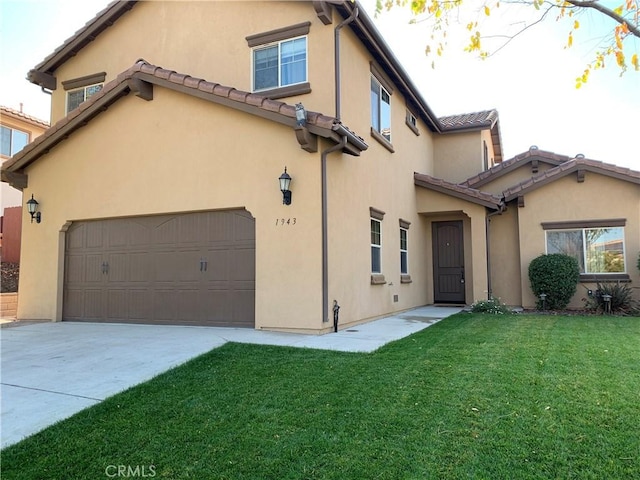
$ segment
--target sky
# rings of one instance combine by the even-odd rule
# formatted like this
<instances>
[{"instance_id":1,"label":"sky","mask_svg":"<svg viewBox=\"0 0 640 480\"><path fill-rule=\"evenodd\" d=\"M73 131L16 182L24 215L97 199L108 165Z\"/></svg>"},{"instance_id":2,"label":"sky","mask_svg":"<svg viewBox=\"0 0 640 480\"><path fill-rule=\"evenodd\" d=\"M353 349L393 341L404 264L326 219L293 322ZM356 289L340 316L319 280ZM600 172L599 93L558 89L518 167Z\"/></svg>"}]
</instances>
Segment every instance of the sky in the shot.
<instances>
[{"instance_id":1,"label":"sky","mask_svg":"<svg viewBox=\"0 0 640 480\"><path fill-rule=\"evenodd\" d=\"M575 89L575 80L593 58L599 39L612 28L612 23L599 14L591 13L580 17L582 26L575 34L572 48L564 48L570 28L566 22L556 22L553 17L527 30L490 58L483 61L463 51L467 34L464 29L450 29L447 47L442 57L426 56L425 51L431 31L427 21L410 22L409 9L396 7L375 17L375 0L360 1L433 111L439 116L473 112L495 108L499 114L504 160L509 159L533 146L571 157L581 153L587 157L640 171L640 73L631 70L621 76L615 66L594 72L584 87ZM110 0L0 0L0 104L16 109L22 104L24 113L49 121L49 96L25 79L27 72L46 57L108 4ZM495 33L485 26L483 34L513 32L532 20L533 8L513 12L506 7L502 6L490 13L500 26ZM640 54L640 40L634 39L632 47ZM9 197L3 184L3 207ZM476 0L466 0L469 7L481 3ZM19 196L11 203L20 204ZM460 30L465 36L455 35Z\"/></svg>"}]
</instances>

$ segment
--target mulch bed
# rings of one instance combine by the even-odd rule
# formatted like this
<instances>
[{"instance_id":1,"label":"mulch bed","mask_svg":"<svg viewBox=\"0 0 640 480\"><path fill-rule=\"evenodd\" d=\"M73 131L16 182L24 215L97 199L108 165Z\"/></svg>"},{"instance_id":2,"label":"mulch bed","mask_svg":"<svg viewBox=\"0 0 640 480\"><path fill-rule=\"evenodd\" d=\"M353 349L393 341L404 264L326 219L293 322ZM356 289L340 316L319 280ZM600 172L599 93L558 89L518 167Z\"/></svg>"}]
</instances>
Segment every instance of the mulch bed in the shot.
<instances>
[{"instance_id":1,"label":"mulch bed","mask_svg":"<svg viewBox=\"0 0 640 480\"><path fill-rule=\"evenodd\" d=\"M19 268L19 264L17 263L1 262L1 273L0 292L4 293L8 293L17 292L18 290Z\"/></svg>"}]
</instances>

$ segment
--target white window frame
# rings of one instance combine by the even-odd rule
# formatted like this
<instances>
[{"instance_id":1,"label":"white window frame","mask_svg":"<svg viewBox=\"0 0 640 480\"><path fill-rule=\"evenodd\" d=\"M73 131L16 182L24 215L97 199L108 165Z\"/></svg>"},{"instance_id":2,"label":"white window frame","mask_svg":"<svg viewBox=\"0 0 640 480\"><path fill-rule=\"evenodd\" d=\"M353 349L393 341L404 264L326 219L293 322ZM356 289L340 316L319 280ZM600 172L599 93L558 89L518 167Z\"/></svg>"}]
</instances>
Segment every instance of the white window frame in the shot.
<instances>
[{"instance_id":1,"label":"white window frame","mask_svg":"<svg viewBox=\"0 0 640 480\"><path fill-rule=\"evenodd\" d=\"M30 143L31 138L30 133L7 125L0 126L5 129L9 130L10 134L9 135L9 153L8 157L12 157ZM26 135L26 143L19 148L14 148L15 142L15 132ZM2 156L7 157L3 152Z\"/></svg>"},{"instance_id":2,"label":"white window frame","mask_svg":"<svg viewBox=\"0 0 640 480\"><path fill-rule=\"evenodd\" d=\"M252 88L252 92L261 92L290 86L303 84L308 82L309 49L308 35L302 35L293 37L256 46L251 49L250 63ZM301 38L305 39L305 68L304 79L297 82L282 84L281 71L282 65L281 46L283 43L292 42ZM275 47L273 46L277 46L278 52L278 63L277 70L278 78L277 85L262 88L258 90L255 85L255 51L262 50Z\"/></svg>"},{"instance_id":3,"label":"white window frame","mask_svg":"<svg viewBox=\"0 0 640 480\"><path fill-rule=\"evenodd\" d=\"M78 106L85 101L87 101L92 96L100 91L104 88L104 82L98 82L75 89L71 89L66 91L66 101L65 110L67 114L68 114L76 108L69 110L69 103L70 95L79 91L83 91L83 95L84 99ZM92 95L87 96L87 90L97 86L101 88L91 94Z\"/></svg>"},{"instance_id":4,"label":"white window frame","mask_svg":"<svg viewBox=\"0 0 640 480\"><path fill-rule=\"evenodd\" d=\"M374 233L377 233L379 237L379 242L375 244L372 237L371 239L371 274L381 274L382 272L382 220L371 217L370 220L370 236L373 237ZM374 265L374 249L377 249L378 261L379 266L378 271L375 270ZM374 232L373 226L375 222L378 226L378 232Z\"/></svg>"},{"instance_id":5,"label":"white window frame","mask_svg":"<svg viewBox=\"0 0 640 480\"><path fill-rule=\"evenodd\" d=\"M581 275L614 275L627 274L628 264L626 260L625 226L615 226L589 227L581 227L561 229L553 229L545 230L545 252L549 254L549 233L574 232L581 232L582 242L582 249L581 254L582 258L578 259ZM623 271L609 272L595 272L589 271L589 265L587 233L586 232L590 230L595 230L608 229L621 229L622 253L622 258L624 266Z\"/></svg>"},{"instance_id":6,"label":"white window frame","mask_svg":"<svg viewBox=\"0 0 640 480\"><path fill-rule=\"evenodd\" d=\"M406 228L400 227L400 271L401 275L409 275L409 271L408 266L409 265L408 258L408 229ZM404 238L405 248L403 250L403 232L404 234ZM404 268L403 270L403 254L404 256Z\"/></svg>"}]
</instances>

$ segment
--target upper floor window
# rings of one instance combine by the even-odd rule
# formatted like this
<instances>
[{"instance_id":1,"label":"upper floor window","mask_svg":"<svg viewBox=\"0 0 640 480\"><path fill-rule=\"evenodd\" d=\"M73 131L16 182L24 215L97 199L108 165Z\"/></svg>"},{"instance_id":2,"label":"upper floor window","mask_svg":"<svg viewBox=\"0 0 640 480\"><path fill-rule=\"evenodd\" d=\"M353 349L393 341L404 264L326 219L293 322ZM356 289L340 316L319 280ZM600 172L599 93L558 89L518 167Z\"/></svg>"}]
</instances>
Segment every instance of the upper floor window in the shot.
<instances>
[{"instance_id":1,"label":"upper floor window","mask_svg":"<svg viewBox=\"0 0 640 480\"><path fill-rule=\"evenodd\" d=\"M83 87L75 90L67 91L67 113L71 112L79 106L83 102L89 99L93 95L103 89L103 83Z\"/></svg>"},{"instance_id":2,"label":"upper floor window","mask_svg":"<svg viewBox=\"0 0 640 480\"><path fill-rule=\"evenodd\" d=\"M561 253L574 257L578 262L581 274L587 274L624 273L626 271L624 249L624 226L603 226L594 228L577 228L552 230L546 231L546 237L547 253Z\"/></svg>"},{"instance_id":3,"label":"upper floor window","mask_svg":"<svg viewBox=\"0 0 640 480\"><path fill-rule=\"evenodd\" d=\"M279 42L253 49L253 87L254 91L266 90L306 82L307 78L307 36Z\"/></svg>"},{"instance_id":4,"label":"upper floor window","mask_svg":"<svg viewBox=\"0 0 640 480\"><path fill-rule=\"evenodd\" d=\"M371 77L371 126L373 131L379 133L386 141L391 142L391 116L390 93L378 80L373 74Z\"/></svg>"},{"instance_id":5,"label":"upper floor window","mask_svg":"<svg viewBox=\"0 0 640 480\"><path fill-rule=\"evenodd\" d=\"M77 78L62 81L62 85L67 94L66 112L67 114L75 109L83 102L87 100L93 95L101 90L102 90L106 77L106 72L99 72L96 73Z\"/></svg>"},{"instance_id":6,"label":"upper floor window","mask_svg":"<svg viewBox=\"0 0 640 480\"><path fill-rule=\"evenodd\" d=\"M0 153L4 156L10 157L14 155L24 148L29 142L29 134L25 132L12 128L2 126L0 132Z\"/></svg>"}]
</instances>

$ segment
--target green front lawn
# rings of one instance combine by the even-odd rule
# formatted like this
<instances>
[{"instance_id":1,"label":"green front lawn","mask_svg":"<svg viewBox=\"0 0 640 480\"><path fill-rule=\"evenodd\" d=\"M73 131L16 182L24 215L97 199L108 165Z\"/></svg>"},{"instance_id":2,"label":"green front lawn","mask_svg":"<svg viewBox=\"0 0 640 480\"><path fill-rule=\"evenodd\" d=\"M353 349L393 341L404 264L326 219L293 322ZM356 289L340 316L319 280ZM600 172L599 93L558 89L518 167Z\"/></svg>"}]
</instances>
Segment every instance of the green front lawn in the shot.
<instances>
[{"instance_id":1,"label":"green front lawn","mask_svg":"<svg viewBox=\"0 0 640 480\"><path fill-rule=\"evenodd\" d=\"M117 478L118 466L131 477L183 479L458 479L615 479L640 478L640 318L608 317L516 316L503 317L459 314L369 355L229 343L148 382L129 390L2 451L2 479L94 479Z\"/></svg>"}]
</instances>

